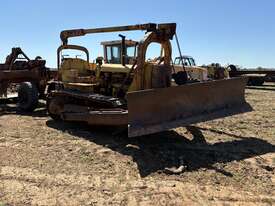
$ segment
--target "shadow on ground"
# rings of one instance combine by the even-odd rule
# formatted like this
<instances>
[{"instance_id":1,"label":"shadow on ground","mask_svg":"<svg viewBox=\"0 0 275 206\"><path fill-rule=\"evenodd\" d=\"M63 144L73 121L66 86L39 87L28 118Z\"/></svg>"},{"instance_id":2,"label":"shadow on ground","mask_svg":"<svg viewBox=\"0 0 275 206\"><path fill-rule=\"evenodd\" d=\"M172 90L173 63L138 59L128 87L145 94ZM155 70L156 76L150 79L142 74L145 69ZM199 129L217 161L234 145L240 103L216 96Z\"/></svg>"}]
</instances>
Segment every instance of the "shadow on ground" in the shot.
<instances>
[{"instance_id":1,"label":"shadow on ground","mask_svg":"<svg viewBox=\"0 0 275 206\"><path fill-rule=\"evenodd\" d=\"M259 138L253 137L243 137L227 133L225 134L237 138L233 141L223 142L212 144L207 143L201 131L208 129L195 127L187 127L188 131L192 134L193 138L192 141L173 131L169 131L137 138L127 138L127 134L114 134L112 129L108 128L93 128L92 131L88 130L88 126L81 124L58 122L51 120L47 121L48 126L71 134L80 138L83 138L95 143L109 148L124 155L130 155L137 164L141 176L144 177L156 172L163 172L167 168L178 167L182 164L187 167L187 171L195 171L204 168L213 169L227 176L232 176L232 174L219 168L214 167L216 163L225 163L242 160L252 157L272 152L275 152L275 146ZM222 134L223 132L215 130L214 132Z\"/></svg>"}]
</instances>

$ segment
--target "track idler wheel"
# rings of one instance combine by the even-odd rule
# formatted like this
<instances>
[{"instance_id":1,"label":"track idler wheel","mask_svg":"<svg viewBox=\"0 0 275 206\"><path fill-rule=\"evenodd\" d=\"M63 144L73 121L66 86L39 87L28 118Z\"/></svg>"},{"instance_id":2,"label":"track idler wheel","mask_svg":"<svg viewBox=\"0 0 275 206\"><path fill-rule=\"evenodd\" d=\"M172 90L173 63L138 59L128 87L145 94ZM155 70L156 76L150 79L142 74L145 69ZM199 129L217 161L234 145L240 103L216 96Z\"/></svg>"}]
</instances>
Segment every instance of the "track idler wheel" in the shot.
<instances>
[{"instance_id":1,"label":"track idler wheel","mask_svg":"<svg viewBox=\"0 0 275 206\"><path fill-rule=\"evenodd\" d=\"M64 109L64 99L60 97L51 97L53 98L48 98L47 103L47 107L48 113L51 118L55 120L59 120L61 119L61 115Z\"/></svg>"}]
</instances>

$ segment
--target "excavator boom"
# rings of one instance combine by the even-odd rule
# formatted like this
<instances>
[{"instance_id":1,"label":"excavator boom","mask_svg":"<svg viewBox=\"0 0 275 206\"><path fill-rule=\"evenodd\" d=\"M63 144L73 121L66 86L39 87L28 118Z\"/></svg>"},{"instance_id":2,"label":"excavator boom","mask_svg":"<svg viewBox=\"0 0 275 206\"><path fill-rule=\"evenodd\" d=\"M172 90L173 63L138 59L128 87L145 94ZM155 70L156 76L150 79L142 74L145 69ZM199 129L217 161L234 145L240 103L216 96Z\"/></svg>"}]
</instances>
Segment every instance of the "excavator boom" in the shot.
<instances>
[{"instance_id":1,"label":"excavator boom","mask_svg":"<svg viewBox=\"0 0 275 206\"><path fill-rule=\"evenodd\" d=\"M118 32L125 31L144 30L149 31L153 31L157 29L158 25L153 23L150 23L146 24L141 24L124 26L110 27L97 28L89 29L81 29L65 30L61 32L60 37L64 46L68 44L68 40L69 38L83 36L87 34L99 33Z\"/></svg>"}]
</instances>

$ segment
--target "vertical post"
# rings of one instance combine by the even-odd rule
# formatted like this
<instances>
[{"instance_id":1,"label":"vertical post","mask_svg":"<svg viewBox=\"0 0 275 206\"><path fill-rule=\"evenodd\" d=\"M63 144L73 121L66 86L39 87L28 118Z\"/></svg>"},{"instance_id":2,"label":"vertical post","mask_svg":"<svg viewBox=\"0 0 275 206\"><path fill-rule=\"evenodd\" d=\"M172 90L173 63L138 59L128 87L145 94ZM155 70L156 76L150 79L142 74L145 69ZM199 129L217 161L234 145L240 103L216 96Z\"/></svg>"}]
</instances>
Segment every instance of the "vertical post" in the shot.
<instances>
[{"instance_id":1,"label":"vertical post","mask_svg":"<svg viewBox=\"0 0 275 206\"><path fill-rule=\"evenodd\" d=\"M124 67L126 63L126 50L125 39L126 37L120 34L120 35L118 36L122 38L121 45L121 62Z\"/></svg>"}]
</instances>

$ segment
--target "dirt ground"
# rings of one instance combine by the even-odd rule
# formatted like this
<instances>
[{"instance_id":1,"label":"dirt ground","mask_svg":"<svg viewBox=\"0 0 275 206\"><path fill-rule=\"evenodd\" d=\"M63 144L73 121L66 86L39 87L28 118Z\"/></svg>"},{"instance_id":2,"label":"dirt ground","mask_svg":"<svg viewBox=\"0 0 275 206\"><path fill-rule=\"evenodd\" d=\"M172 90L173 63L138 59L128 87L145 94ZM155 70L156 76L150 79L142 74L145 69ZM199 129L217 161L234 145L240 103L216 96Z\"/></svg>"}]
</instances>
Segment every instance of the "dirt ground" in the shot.
<instances>
[{"instance_id":1,"label":"dirt ground","mask_svg":"<svg viewBox=\"0 0 275 206\"><path fill-rule=\"evenodd\" d=\"M258 89L254 88L247 90L247 101L255 108L253 112L195 125L140 138L128 139L121 134L115 134L111 129L103 128L91 128L85 125L56 122L47 117L45 109L42 107L31 114L19 114L16 110L15 105L0 105L0 206L15 205L180 205L275 205L275 84L271 84L267 87Z\"/></svg>"}]
</instances>

